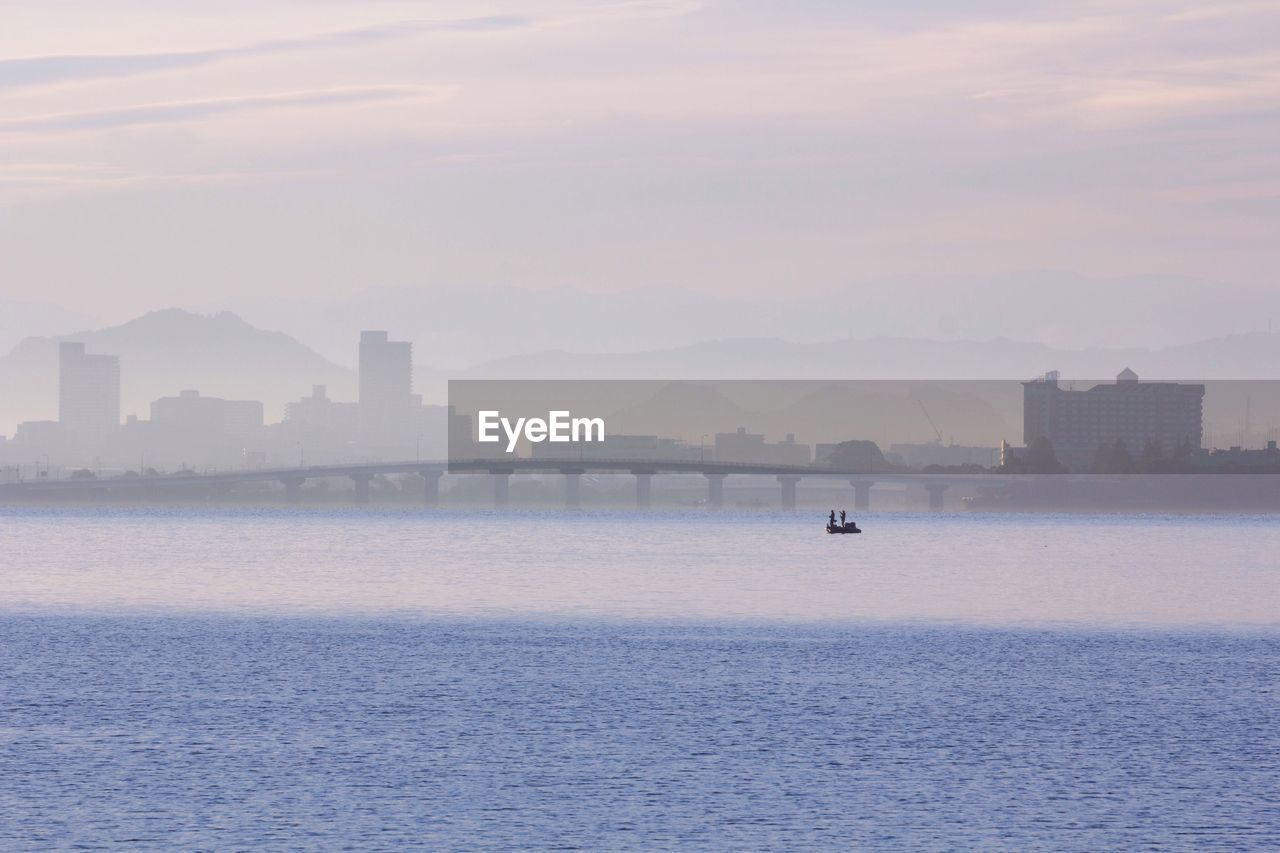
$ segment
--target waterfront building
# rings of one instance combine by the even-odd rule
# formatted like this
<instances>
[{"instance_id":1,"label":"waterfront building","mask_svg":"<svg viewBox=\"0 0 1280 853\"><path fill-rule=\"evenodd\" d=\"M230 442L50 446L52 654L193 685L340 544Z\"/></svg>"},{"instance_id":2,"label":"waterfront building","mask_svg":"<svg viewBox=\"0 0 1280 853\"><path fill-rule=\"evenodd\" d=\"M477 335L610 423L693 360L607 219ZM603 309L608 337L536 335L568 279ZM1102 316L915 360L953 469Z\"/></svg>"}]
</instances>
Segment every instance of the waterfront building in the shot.
<instances>
[{"instance_id":1,"label":"waterfront building","mask_svg":"<svg viewBox=\"0 0 1280 853\"><path fill-rule=\"evenodd\" d=\"M1100 447L1112 446L1121 440L1132 455L1140 455L1150 443L1169 454L1181 447L1199 449L1202 442L1204 385L1169 382L1141 382L1134 371L1127 368L1117 376L1115 383L1098 384L1086 390L1063 389L1056 371L1024 384L1024 442L1028 447L1038 438L1048 438L1058 459L1070 471L1087 472Z\"/></svg>"},{"instance_id":2,"label":"waterfront building","mask_svg":"<svg viewBox=\"0 0 1280 853\"><path fill-rule=\"evenodd\" d=\"M748 433L744 427L738 427L734 433L716 433L714 439L714 457L717 461L796 465L809 465L812 461L812 451L810 445L797 443L793 434L788 434L782 442L768 443L764 435Z\"/></svg>"}]
</instances>

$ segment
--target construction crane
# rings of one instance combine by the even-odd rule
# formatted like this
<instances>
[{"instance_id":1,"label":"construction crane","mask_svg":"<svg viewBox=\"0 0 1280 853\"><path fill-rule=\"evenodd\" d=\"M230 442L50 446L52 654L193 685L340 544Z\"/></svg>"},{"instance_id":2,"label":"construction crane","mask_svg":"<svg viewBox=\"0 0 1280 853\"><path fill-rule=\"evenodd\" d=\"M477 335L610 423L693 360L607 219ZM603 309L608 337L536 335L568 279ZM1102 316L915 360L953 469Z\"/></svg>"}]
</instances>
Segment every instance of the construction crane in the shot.
<instances>
[{"instance_id":1,"label":"construction crane","mask_svg":"<svg viewBox=\"0 0 1280 853\"><path fill-rule=\"evenodd\" d=\"M931 418L922 400L917 399L917 401L930 425L936 434L935 444L941 445L943 440L943 435Z\"/></svg>"}]
</instances>

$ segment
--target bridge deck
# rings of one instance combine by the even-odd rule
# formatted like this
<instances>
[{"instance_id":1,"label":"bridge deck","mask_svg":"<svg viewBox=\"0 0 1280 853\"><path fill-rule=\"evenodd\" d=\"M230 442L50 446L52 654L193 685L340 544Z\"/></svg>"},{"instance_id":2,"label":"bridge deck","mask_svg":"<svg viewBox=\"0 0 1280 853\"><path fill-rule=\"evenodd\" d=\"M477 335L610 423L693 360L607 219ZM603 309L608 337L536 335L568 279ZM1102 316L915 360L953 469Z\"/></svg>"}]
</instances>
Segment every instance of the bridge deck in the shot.
<instances>
[{"instance_id":1,"label":"bridge deck","mask_svg":"<svg viewBox=\"0 0 1280 853\"><path fill-rule=\"evenodd\" d=\"M833 479L860 479L881 482L992 482L1007 479L1010 475L982 474L929 474L906 472L871 472L820 467L760 463L637 459L571 459L486 458L468 460L375 462L210 472L206 473L190 472L150 476L40 480L0 485L0 494L9 494L67 490L83 491L140 487L198 487L269 481L285 482L338 477L365 478L379 475L421 473L427 475L490 473L503 474L549 472L578 473L669 474L685 473L710 476L747 475Z\"/></svg>"}]
</instances>

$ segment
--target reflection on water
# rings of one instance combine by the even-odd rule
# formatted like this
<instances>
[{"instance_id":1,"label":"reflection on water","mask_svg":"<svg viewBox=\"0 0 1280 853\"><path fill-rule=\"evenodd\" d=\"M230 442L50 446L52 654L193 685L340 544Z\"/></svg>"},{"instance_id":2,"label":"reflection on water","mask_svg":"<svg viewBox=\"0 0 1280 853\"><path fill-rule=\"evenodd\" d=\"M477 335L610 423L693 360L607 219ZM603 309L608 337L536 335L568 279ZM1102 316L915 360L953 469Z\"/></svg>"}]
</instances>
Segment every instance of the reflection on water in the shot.
<instances>
[{"instance_id":1,"label":"reflection on water","mask_svg":"<svg viewBox=\"0 0 1280 853\"><path fill-rule=\"evenodd\" d=\"M769 513L480 512L86 509L35 512L0 510L0 609L182 610L186 611L606 617L635 619L940 620L979 624L1208 625L1275 625L1280 623L1280 529L1271 517L863 514L857 538L823 535L823 518Z\"/></svg>"}]
</instances>

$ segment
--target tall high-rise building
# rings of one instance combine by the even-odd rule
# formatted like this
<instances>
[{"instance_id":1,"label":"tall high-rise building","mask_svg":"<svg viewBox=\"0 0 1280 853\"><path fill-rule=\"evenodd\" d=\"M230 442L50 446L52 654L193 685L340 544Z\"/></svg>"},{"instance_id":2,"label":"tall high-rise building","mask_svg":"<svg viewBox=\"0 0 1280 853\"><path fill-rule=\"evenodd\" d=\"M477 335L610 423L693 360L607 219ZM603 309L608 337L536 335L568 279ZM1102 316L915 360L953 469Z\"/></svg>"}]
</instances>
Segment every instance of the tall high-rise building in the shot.
<instances>
[{"instance_id":1,"label":"tall high-rise building","mask_svg":"<svg viewBox=\"0 0 1280 853\"><path fill-rule=\"evenodd\" d=\"M59 349L59 421L66 431L83 436L104 436L120 426L120 376L118 355L86 354L84 344L77 342L62 342Z\"/></svg>"},{"instance_id":2,"label":"tall high-rise building","mask_svg":"<svg viewBox=\"0 0 1280 853\"><path fill-rule=\"evenodd\" d=\"M1083 391L1066 390L1060 387L1056 370L1039 380L1024 383L1024 441L1028 445L1041 436L1050 440L1059 461L1071 471L1087 471L1100 447L1113 445L1119 439L1134 456L1143 452L1148 442L1158 445L1164 454L1170 454L1180 446L1199 450L1201 445L1204 385L1167 382L1140 382L1136 373L1127 368L1118 375L1115 384L1100 384Z\"/></svg>"},{"instance_id":3,"label":"tall high-rise building","mask_svg":"<svg viewBox=\"0 0 1280 853\"><path fill-rule=\"evenodd\" d=\"M359 354L359 399L362 435L367 444L394 444L413 429L410 425L412 406L412 344L408 342L389 341L387 331L361 331Z\"/></svg>"}]
</instances>

